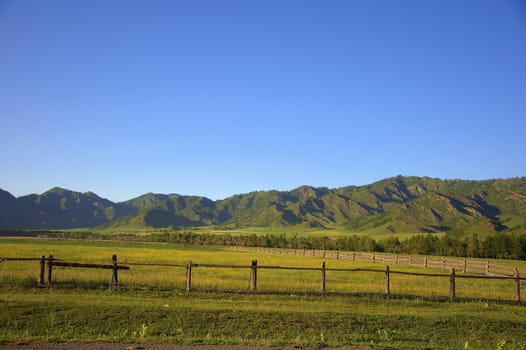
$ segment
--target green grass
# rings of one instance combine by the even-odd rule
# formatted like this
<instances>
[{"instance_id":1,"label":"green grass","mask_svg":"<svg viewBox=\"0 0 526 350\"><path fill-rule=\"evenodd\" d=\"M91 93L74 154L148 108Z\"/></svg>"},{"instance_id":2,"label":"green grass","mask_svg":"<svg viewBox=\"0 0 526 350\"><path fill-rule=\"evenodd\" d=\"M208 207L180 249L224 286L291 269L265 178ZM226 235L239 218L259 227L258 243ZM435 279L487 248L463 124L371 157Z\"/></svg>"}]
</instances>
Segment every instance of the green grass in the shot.
<instances>
[{"instance_id":1,"label":"green grass","mask_svg":"<svg viewBox=\"0 0 526 350\"><path fill-rule=\"evenodd\" d=\"M526 349L526 313L524 307L488 302L487 299L514 299L514 281L457 280L457 296L473 298L478 301L456 303L429 301L437 297L447 297L449 289L448 278L427 278L392 274L391 279L391 293L417 295L417 299L389 299L382 296L384 288L384 273L327 271L327 292L361 293L368 296L338 295L313 295L320 289L320 271L258 270L258 291L281 291L281 294L247 294L249 269L217 269L198 267L193 269L193 287L202 291L184 292L185 269L174 267L132 266L130 271L118 271L122 288L110 292L107 287L111 274L110 270L54 268L54 288L36 288L39 262L0 262L0 343L68 341L101 341L142 343L285 345L317 347L324 346L371 346L383 348L429 349L497 349L499 343L506 342L504 349ZM319 268L323 259L232 251L226 248L164 245L158 244L94 242L1 238L0 243L0 256L38 257L51 254L66 261L109 263L112 254L118 254L119 261L185 264L188 260L198 263L250 265L250 260L257 259L259 265L302 266ZM328 268L384 268L381 264L326 260ZM392 271L439 272L398 265L390 267ZM239 293L224 293L234 289Z\"/></svg>"},{"instance_id":2,"label":"green grass","mask_svg":"<svg viewBox=\"0 0 526 350\"><path fill-rule=\"evenodd\" d=\"M524 330L526 326L526 314L522 307L503 305L485 305L481 303L461 303L457 304L375 298L326 296L226 294L218 293L183 293L140 291L126 291L110 292L106 290L0 289L0 341L4 343L38 342L104 341L134 343L223 344L318 346L370 346L390 348L435 349L460 349L465 347L473 349L496 349L499 342L506 341L506 349L523 349L526 344Z\"/></svg>"}]
</instances>

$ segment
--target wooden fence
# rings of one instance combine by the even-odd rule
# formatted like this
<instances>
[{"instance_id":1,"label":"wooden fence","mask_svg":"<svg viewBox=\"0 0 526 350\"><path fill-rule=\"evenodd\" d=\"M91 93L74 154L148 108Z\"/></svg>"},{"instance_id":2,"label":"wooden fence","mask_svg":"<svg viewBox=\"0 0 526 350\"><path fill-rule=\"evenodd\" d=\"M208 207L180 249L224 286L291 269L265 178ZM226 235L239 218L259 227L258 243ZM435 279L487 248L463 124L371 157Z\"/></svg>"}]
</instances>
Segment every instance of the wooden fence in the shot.
<instances>
[{"instance_id":1,"label":"wooden fence","mask_svg":"<svg viewBox=\"0 0 526 350\"><path fill-rule=\"evenodd\" d=\"M127 270L131 269L127 266L117 264L117 255L113 255L111 264L80 263L72 262L66 262L60 259L55 258L52 254L48 258L42 256L39 258L0 257L0 262L7 261L39 261L39 279L38 286L52 286L53 267L89 268L104 269L111 269L112 271L110 287L118 286L118 270ZM47 269L45 268L47 263Z\"/></svg>"},{"instance_id":2,"label":"wooden fence","mask_svg":"<svg viewBox=\"0 0 526 350\"><path fill-rule=\"evenodd\" d=\"M514 270L513 276L498 276L457 274L457 268L451 267L448 274L438 273L423 273L399 271L393 271L388 264L384 269L352 268L328 268L325 261L321 262L321 268L309 267L275 266L258 265L257 260L252 260L250 265L201 264L189 261L186 265L161 263L139 263L127 262L119 264L117 260L117 255L112 255L111 264L65 262L50 255L47 259L44 255L39 258L18 258L0 257L0 262L7 261L39 261L39 287L52 286L53 267L109 269L112 273L109 288L119 287L118 270L130 270L130 266L145 266L185 268L185 290L189 293L192 289L192 270L198 268L249 269L249 292L258 293L257 282L258 270L284 270L307 271L318 271L320 275L320 294L326 294L326 273L330 271L335 272L365 272L385 275L385 288L381 293L387 296L391 296L391 275L401 275L418 276L428 278L449 278L449 298L450 302L457 300L456 291L456 279L512 280L514 283L515 297L513 301L517 304L521 304L521 289L520 282L526 280L525 276L521 278L518 269Z\"/></svg>"},{"instance_id":3,"label":"wooden fence","mask_svg":"<svg viewBox=\"0 0 526 350\"><path fill-rule=\"evenodd\" d=\"M490 276L506 276L510 277L515 275L516 267L496 264L488 260L487 261L470 259L454 258L435 256L397 255L396 254L355 252L324 250L294 249L240 247L232 246L231 249L238 251L285 255L301 256L361 262L367 262L387 264L398 264L424 268L439 269L449 270L453 268L464 273L480 274Z\"/></svg>"}]
</instances>

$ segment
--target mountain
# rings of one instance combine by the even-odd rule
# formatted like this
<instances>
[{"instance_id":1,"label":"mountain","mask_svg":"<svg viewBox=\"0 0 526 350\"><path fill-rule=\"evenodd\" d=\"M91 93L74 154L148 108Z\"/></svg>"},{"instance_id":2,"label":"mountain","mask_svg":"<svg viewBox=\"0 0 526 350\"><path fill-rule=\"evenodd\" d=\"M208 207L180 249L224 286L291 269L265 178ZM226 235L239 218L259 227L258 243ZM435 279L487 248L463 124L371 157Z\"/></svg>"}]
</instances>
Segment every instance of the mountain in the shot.
<instances>
[{"instance_id":1,"label":"mountain","mask_svg":"<svg viewBox=\"0 0 526 350\"><path fill-rule=\"evenodd\" d=\"M461 236L474 233L484 236L504 231L526 232L526 178L516 178L478 181L464 180L444 180L425 177L406 177L398 176L363 186L351 186L334 189L319 187L304 186L288 191L260 191L237 195L221 200L213 201L205 197L149 193L121 203L114 203L89 192L81 193L55 188L41 195L33 195L17 198L0 189L0 229L33 229L95 227L102 225L103 229L122 230L145 228L179 228L218 225L225 227L261 227L336 228L350 232L383 233L424 232L448 232Z\"/></svg>"},{"instance_id":2,"label":"mountain","mask_svg":"<svg viewBox=\"0 0 526 350\"><path fill-rule=\"evenodd\" d=\"M75 192L56 187L40 195L34 194L16 198L4 191L0 192L0 229L61 229L81 227L94 227L135 212L132 208L112 202L102 198L91 192L83 193Z\"/></svg>"},{"instance_id":3,"label":"mountain","mask_svg":"<svg viewBox=\"0 0 526 350\"><path fill-rule=\"evenodd\" d=\"M175 194L166 195L152 194L150 193L122 203L129 207L133 207L136 211L135 215L128 216L115 221L105 227L123 228L138 227L151 227L155 228L168 227L178 228L185 227L201 226L212 223L212 219L219 215L215 210L215 203L206 197L192 196L183 196Z\"/></svg>"},{"instance_id":4,"label":"mountain","mask_svg":"<svg viewBox=\"0 0 526 350\"><path fill-rule=\"evenodd\" d=\"M18 212L17 209L17 199L8 192L0 189L0 227L3 226L2 223L12 223L16 221L16 217Z\"/></svg>"},{"instance_id":5,"label":"mountain","mask_svg":"<svg viewBox=\"0 0 526 350\"><path fill-rule=\"evenodd\" d=\"M170 199L174 195L156 194L152 193L148 193L132 199L121 203L124 205L139 211L147 208L152 207L162 202Z\"/></svg>"}]
</instances>

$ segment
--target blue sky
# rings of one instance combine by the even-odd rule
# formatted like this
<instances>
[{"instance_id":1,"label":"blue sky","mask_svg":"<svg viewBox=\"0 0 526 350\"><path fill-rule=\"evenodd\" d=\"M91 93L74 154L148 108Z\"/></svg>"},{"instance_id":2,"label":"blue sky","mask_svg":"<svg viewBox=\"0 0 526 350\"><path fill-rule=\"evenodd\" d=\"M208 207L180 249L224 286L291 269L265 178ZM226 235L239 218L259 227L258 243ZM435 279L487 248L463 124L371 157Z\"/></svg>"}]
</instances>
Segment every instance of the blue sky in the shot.
<instances>
[{"instance_id":1,"label":"blue sky","mask_svg":"<svg viewBox=\"0 0 526 350\"><path fill-rule=\"evenodd\" d=\"M116 202L150 192L202 195L214 199L257 190L289 190L304 184L333 187L366 184L398 174L444 178L481 179L526 176L526 4L519 0L356 1L352 0L181 1L89 0L0 0L0 187L17 196L43 192L55 186L82 192L91 191Z\"/></svg>"}]
</instances>

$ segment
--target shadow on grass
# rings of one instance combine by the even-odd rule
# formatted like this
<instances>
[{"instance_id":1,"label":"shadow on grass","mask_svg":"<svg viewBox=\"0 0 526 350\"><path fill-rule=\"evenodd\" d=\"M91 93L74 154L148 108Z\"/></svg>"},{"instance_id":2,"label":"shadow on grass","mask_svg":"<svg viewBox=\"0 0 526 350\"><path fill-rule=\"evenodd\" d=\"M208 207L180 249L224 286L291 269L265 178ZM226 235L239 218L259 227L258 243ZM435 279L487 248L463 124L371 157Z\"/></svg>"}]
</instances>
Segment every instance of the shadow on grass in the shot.
<instances>
[{"instance_id":1,"label":"shadow on grass","mask_svg":"<svg viewBox=\"0 0 526 350\"><path fill-rule=\"evenodd\" d=\"M463 302L468 303L479 302L490 304L525 305L514 300L483 298L455 297L453 301L447 296L425 296L409 294L391 294L368 292L332 292L298 291L257 291L253 292L248 290L225 290L209 288L192 288L191 293L209 293L267 295L309 296L318 296L322 298L326 296L360 297L367 298L378 298L387 300L391 299L396 300L413 300L433 302ZM10 288L10 287L31 289L36 288L51 289L63 289L105 290L119 291L117 290L132 291L171 292L180 294L187 293L184 289L159 286L141 286L137 285L121 284L117 287L110 288L109 283L102 282L98 283L57 282L50 285L37 285L28 283L24 284L8 285L4 284L0 285L0 288Z\"/></svg>"}]
</instances>

